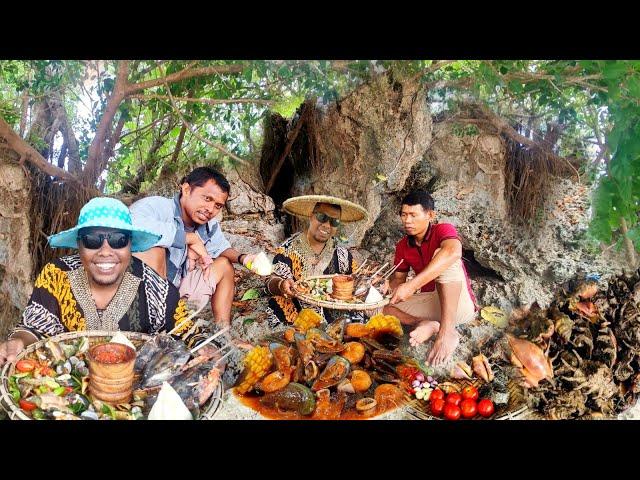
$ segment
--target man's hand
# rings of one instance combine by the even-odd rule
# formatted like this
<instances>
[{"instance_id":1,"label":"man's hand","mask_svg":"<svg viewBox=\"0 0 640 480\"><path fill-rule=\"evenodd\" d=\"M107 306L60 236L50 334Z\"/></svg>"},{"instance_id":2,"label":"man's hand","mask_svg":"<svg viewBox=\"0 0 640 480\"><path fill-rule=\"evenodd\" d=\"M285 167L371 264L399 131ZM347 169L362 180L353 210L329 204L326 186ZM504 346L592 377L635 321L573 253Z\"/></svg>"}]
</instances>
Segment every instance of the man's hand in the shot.
<instances>
[{"instance_id":1,"label":"man's hand","mask_svg":"<svg viewBox=\"0 0 640 480\"><path fill-rule=\"evenodd\" d=\"M280 282L280 288L282 295L286 297L284 298L288 298L294 296L295 296L294 285L294 283L292 279L287 278Z\"/></svg>"},{"instance_id":2,"label":"man's hand","mask_svg":"<svg viewBox=\"0 0 640 480\"><path fill-rule=\"evenodd\" d=\"M253 262L255 259L257 255L258 254L244 254L242 261L242 264L243 266L248 268L247 266L249 262Z\"/></svg>"},{"instance_id":3,"label":"man's hand","mask_svg":"<svg viewBox=\"0 0 640 480\"><path fill-rule=\"evenodd\" d=\"M403 283L397 287L390 301L390 304L395 304L406 300L414 294L415 290L410 284L411 283L405 282L407 283Z\"/></svg>"},{"instance_id":4,"label":"man's hand","mask_svg":"<svg viewBox=\"0 0 640 480\"><path fill-rule=\"evenodd\" d=\"M187 246L195 252L198 256L202 256L209 255L207 251L202 240L198 234L193 232L187 232L186 235L186 242Z\"/></svg>"},{"instance_id":5,"label":"man's hand","mask_svg":"<svg viewBox=\"0 0 640 480\"><path fill-rule=\"evenodd\" d=\"M212 263L213 265L213 260L207 253L207 255L199 257L197 261L197 266L203 270L203 276L206 282L208 281L210 276L213 271Z\"/></svg>"},{"instance_id":6,"label":"man's hand","mask_svg":"<svg viewBox=\"0 0 640 480\"><path fill-rule=\"evenodd\" d=\"M196 269L197 262L200 257L199 256L195 251L188 247L187 249L188 265L188 271L192 271L195 267Z\"/></svg>"},{"instance_id":7,"label":"man's hand","mask_svg":"<svg viewBox=\"0 0 640 480\"><path fill-rule=\"evenodd\" d=\"M0 366L4 365L7 362L14 362L17 356L24 348L24 340L16 338L0 344Z\"/></svg>"}]
</instances>

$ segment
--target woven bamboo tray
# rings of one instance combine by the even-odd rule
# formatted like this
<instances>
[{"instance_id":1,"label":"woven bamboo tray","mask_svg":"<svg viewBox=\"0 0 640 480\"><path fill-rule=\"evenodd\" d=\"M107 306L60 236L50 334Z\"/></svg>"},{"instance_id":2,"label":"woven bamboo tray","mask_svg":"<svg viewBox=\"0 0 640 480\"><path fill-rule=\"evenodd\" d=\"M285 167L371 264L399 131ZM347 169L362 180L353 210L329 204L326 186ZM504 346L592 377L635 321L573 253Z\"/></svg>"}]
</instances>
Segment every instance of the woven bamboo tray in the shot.
<instances>
[{"instance_id":1,"label":"woven bamboo tray","mask_svg":"<svg viewBox=\"0 0 640 480\"><path fill-rule=\"evenodd\" d=\"M297 298L305 303L324 308L336 310L357 311L363 311L369 314L373 314L380 313L384 307L389 303L391 297L386 297L375 303L353 303L340 300L330 300L328 301L315 299L310 295L299 292L294 288ZM300 281L305 281L321 279L330 279L335 275L321 275L308 277ZM299 280L296 285L300 282Z\"/></svg>"},{"instance_id":2,"label":"woven bamboo tray","mask_svg":"<svg viewBox=\"0 0 640 480\"><path fill-rule=\"evenodd\" d=\"M57 342L84 337L88 337L91 345L108 341L116 333L112 331L95 331L80 331L68 332L39 341L32 344L19 353L15 361L4 365L0 374L0 407L6 411L10 419L15 420L31 420L15 403L9 392L9 379L15 372L15 364L20 360L27 357L50 340ZM219 382L211 397L207 402L199 418L201 420L211 420L221 405L223 390L222 382ZM138 332L121 331L137 348L153 337L150 335Z\"/></svg>"},{"instance_id":3,"label":"woven bamboo tray","mask_svg":"<svg viewBox=\"0 0 640 480\"><path fill-rule=\"evenodd\" d=\"M515 381L510 381L508 385L509 397L509 403L505 406L496 406L496 410L492 416L485 418L479 415L470 420L513 420L520 419L530 414L529 408L524 402L524 398L522 388ZM432 415L429 402L412 397L414 398L407 402L405 406L407 413L417 419L424 420L442 420L442 418ZM479 389L483 384L482 380L448 380L452 383L458 386L461 390L466 386L471 385Z\"/></svg>"}]
</instances>

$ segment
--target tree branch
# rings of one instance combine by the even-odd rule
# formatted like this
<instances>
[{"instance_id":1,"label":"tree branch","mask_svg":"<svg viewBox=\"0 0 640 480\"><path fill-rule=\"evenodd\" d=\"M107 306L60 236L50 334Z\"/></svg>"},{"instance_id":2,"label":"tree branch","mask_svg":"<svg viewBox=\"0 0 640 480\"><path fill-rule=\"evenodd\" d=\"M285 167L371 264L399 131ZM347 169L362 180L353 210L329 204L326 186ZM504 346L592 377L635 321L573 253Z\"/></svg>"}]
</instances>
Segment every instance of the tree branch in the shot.
<instances>
[{"instance_id":1,"label":"tree branch","mask_svg":"<svg viewBox=\"0 0 640 480\"><path fill-rule=\"evenodd\" d=\"M81 185L80 180L67 172L51 164L44 159L41 154L32 147L16 133L13 130L10 125L6 123L2 117L0 117L0 136L6 140L8 146L25 159L44 172L52 176Z\"/></svg>"},{"instance_id":2,"label":"tree branch","mask_svg":"<svg viewBox=\"0 0 640 480\"><path fill-rule=\"evenodd\" d=\"M271 100L246 98L230 99L218 99L202 98L180 97L173 97L173 101L178 101L199 103L216 105L219 104L250 103L252 104L271 105L275 102ZM146 95L138 94L130 95L127 98L147 100L148 99L153 99L170 100L170 96L151 94Z\"/></svg>"},{"instance_id":3,"label":"tree branch","mask_svg":"<svg viewBox=\"0 0 640 480\"><path fill-rule=\"evenodd\" d=\"M165 84L173 83L191 78L212 75L216 75L234 73L240 73L244 69L244 65L220 65L193 69L188 67L178 72L156 79L127 85L125 95L128 96L145 89Z\"/></svg>"},{"instance_id":4,"label":"tree branch","mask_svg":"<svg viewBox=\"0 0 640 480\"><path fill-rule=\"evenodd\" d=\"M98 168L102 165L101 158L105 143L113 120L121 102L125 98L127 86L127 79L129 68L129 61L119 61L114 89L107 102L107 106L98 126L95 136L89 148L86 165L82 176L85 183L93 186L101 172Z\"/></svg>"},{"instance_id":5,"label":"tree branch","mask_svg":"<svg viewBox=\"0 0 640 480\"><path fill-rule=\"evenodd\" d=\"M218 144L216 144L205 138L196 133L189 123L184 117L182 113L178 108L170 91L167 84L167 90L172 106L174 110L179 116L183 124L186 125L191 134L208 145L220 151L224 154L232 158L238 162L242 164L246 163L245 160L239 157Z\"/></svg>"},{"instance_id":6,"label":"tree branch","mask_svg":"<svg viewBox=\"0 0 640 480\"><path fill-rule=\"evenodd\" d=\"M628 236L628 227L625 218L622 216L620 220L622 233L623 235L623 239L627 253L627 255L631 269L635 269L636 264L636 260L635 249L633 244L631 240Z\"/></svg>"},{"instance_id":7,"label":"tree branch","mask_svg":"<svg viewBox=\"0 0 640 480\"><path fill-rule=\"evenodd\" d=\"M21 98L22 102L21 107L21 117L19 129L19 133L20 137L24 138L26 127L28 113L29 105L29 90L25 88Z\"/></svg>"}]
</instances>

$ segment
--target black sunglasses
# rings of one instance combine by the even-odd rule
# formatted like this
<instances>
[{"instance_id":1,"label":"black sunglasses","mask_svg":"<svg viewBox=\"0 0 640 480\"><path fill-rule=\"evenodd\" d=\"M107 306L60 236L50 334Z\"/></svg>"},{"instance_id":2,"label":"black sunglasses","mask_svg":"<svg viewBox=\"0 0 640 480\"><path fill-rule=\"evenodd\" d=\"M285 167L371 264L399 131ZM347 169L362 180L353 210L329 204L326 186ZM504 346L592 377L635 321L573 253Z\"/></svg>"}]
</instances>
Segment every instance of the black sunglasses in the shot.
<instances>
[{"instance_id":1,"label":"black sunglasses","mask_svg":"<svg viewBox=\"0 0 640 480\"><path fill-rule=\"evenodd\" d=\"M322 212L315 212L314 211L315 217L321 224L325 223L329 221L331 226L334 227L338 227L340 224L340 219L338 218L332 217Z\"/></svg>"},{"instance_id":2,"label":"black sunglasses","mask_svg":"<svg viewBox=\"0 0 640 480\"><path fill-rule=\"evenodd\" d=\"M84 233L79 235L78 237L82 242L83 246L88 249L96 250L101 248L105 239L107 239L108 245L113 249L121 249L126 247L130 241L130 234L122 232L111 232L107 233Z\"/></svg>"}]
</instances>

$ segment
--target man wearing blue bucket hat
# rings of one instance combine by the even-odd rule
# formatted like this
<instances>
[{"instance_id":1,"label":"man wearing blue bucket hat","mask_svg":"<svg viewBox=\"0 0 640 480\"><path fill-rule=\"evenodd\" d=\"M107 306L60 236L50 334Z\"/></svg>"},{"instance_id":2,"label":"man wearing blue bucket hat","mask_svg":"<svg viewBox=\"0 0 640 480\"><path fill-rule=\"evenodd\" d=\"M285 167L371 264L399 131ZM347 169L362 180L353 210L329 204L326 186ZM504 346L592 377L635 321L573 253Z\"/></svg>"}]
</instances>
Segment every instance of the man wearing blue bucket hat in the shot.
<instances>
[{"instance_id":1,"label":"man wearing blue bucket hat","mask_svg":"<svg viewBox=\"0 0 640 480\"><path fill-rule=\"evenodd\" d=\"M0 365L15 360L16 355L28 345L40 339L70 331L91 330L134 331L152 334L173 329L189 346L205 338L205 334L188 318L188 311L176 287L130 253L145 251L157 242L159 235L133 226L128 208L119 200L101 197L92 199L81 209L77 226L49 237L51 247L78 249L78 253L63 257L47 264L37 277L32 295L20 322L9 337L8 341L0 344Z\"/></svg>"}]
</instances>

